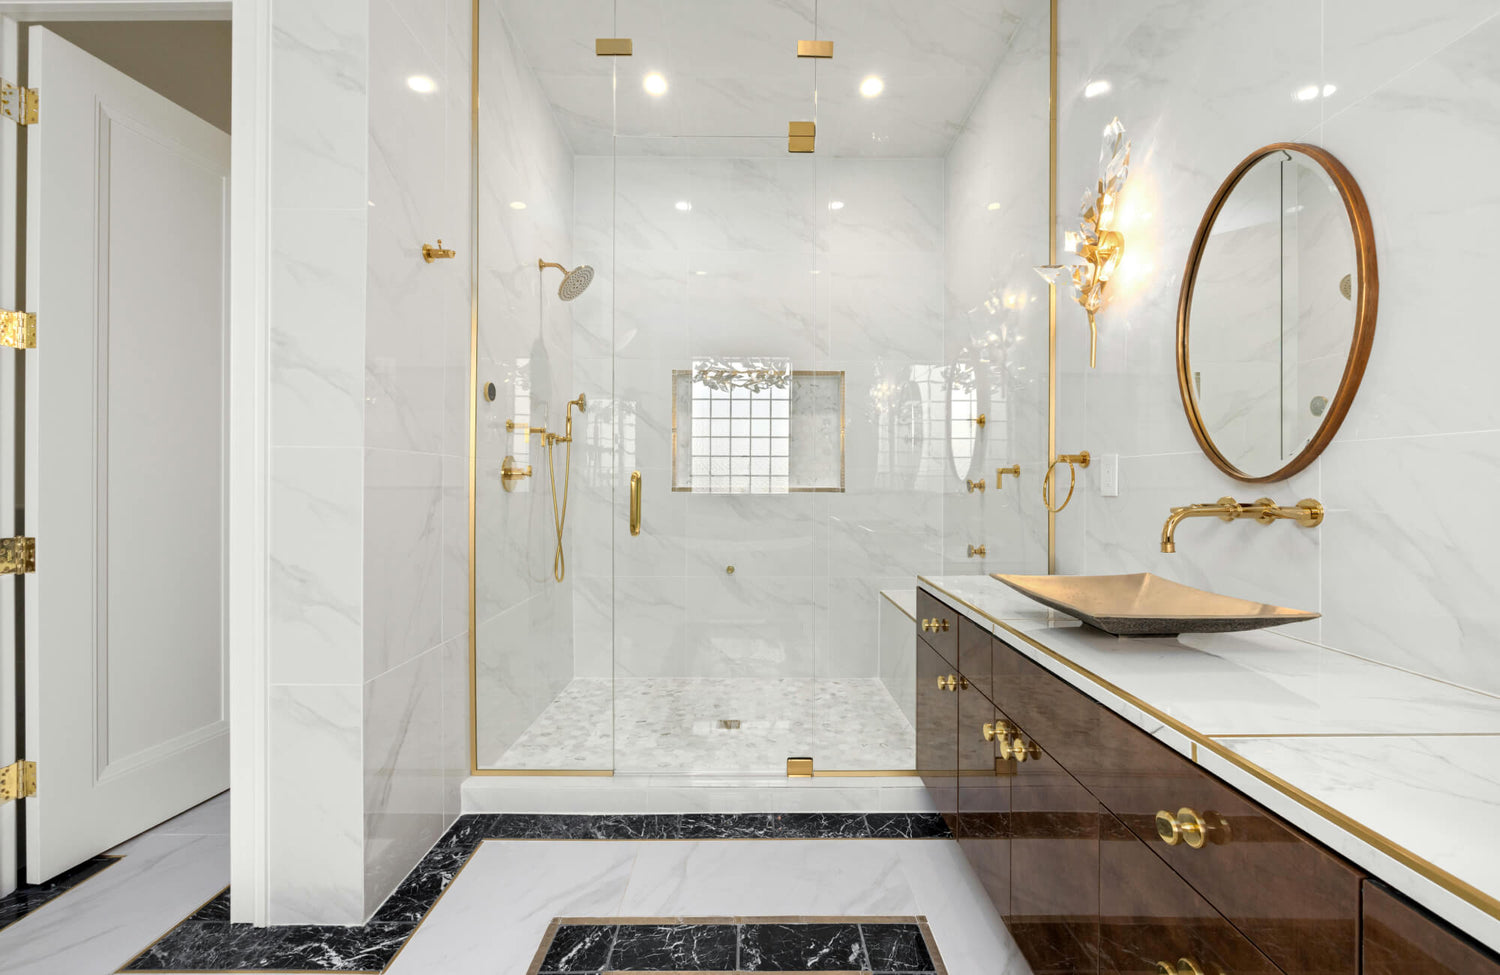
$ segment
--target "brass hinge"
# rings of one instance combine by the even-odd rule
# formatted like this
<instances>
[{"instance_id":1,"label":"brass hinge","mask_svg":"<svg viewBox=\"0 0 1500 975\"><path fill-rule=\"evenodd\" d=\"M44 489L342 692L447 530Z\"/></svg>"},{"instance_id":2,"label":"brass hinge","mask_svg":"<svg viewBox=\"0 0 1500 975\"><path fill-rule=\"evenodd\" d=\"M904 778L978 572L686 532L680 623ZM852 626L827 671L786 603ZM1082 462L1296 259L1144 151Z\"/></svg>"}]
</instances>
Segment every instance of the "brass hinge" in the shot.
<instances>
[{"instance_id":1,"label":"brass hinge","mask_svg":"<svg viewBox=\"0 0 1500 975\"><path fill-rule=\"evenodd\" d=\"M0 538L0 575L22 574L35 572L35 557L36 543L34 538L19 536L11 538Z\"/></svg>"},{"instance_id":2,"label":"brass hinge","mask_svg":"<svg viewBox=\"0 0 1500 975\"><path fill-rule=\"evenodd\" d=\"M814 122L806 121L789 121L788 151L794 153L806 152L810 153L815 151L815 138L816 130Z\"/></svg>"},{"instance_id":3,"label":"brass hinge","mask_svg":"<svg viewBox=\"0 0 1500 975\"><path fill-rule=\"evenodd\" d=\"M0 804L15 800L36 796L37 768L36 763L22 760L0 769Z\"/></svg>"},{"instance_id":4,"label":"brass hinge","mask_svg":"<svg viewBox=\"0 0 1500 975\"><path fill-rule=\"evenodd\" d=\"M0 309L0 346L16 349L34 349L36 345L36 314Z\"/></svg>"},{"instance_id":5,"label":"brass hinge","mask_svg":"<svg viewBox=\"0 0 1500 975\"><path fill-rule=\"evenodd\" d=\"M21 125L37 124L39 115L39 96L37 90L20 87L0 78L0 117L9 118Z\"/></svg>"}]
</instances>

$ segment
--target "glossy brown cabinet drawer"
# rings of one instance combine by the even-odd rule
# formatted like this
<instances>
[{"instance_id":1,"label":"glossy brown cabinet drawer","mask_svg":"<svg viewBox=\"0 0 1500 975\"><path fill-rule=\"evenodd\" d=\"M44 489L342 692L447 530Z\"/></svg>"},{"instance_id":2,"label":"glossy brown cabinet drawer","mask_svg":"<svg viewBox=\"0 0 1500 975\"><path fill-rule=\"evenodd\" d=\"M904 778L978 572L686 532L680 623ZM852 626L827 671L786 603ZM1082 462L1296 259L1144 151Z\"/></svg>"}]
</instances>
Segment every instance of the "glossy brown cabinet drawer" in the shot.
<instances>
[{"instance_id":1,"label":"glossy brown cabinet drawer","mask_svg":"<svg viewBox=\"0 0 1500 975\"><path fill-rule=\"evenodd\" d=\"M1354 975L1359 969L1360 873L1247 798L1053 674L998 641L994 650L996 704L1017 720L1157 856L1176 871L1288 975ZM1194 824L1194 814L1205 823L1207 842L1195 849L1180 832L1176 843L1166 843L1158 828L1158 813L1167 814L1162 825L1170 835L1172 822Z\"/></svg>"},{"instance_id":2,"label":"glossy brown cabinet drawer","mask_svg":"<svg viewBox=\"0 0 1500 975\"><path fill-rule=\"evenodd\" d=\"M980 626L964 616L958 620L957 662L960 675L985 696L993 701L994 695L992 675L992 648L993 638L988 628Z\"/></svg>"},{"instance_id":3,"label":"glossy brown cabinet drawer","mask_svg":"<svg viewBox=\"0 0 1500 975\"><path fill-rule=\"evenodd\" d=\"M1364 887L1363 920L1363 975L1500 975L1500 958L1478 945L1379 883L1367 880Z\"/></svg>"},{"instance_id":4,"label":"glossy brown cabinet drawer","mask_svg":"<svg viewBox=\"0 0 1500 975\"><path fill-rule=\"evenodd\" d=\"M958 664L957 648L961 615L924 590L918 589L916 598L918 619L917 630L920 638L935 649L948 663L956 668Z\"/></svg>"},{"instance_id":5,"label":"glossy brown cabinet drawer","mask_svg":"<svg viewBox=\"0 0 1500 975\"><path fill-rule=\"evenodd\" d=\"M1100 816L1100 972L1122 975L1160 975L1161 971L1215 975L1279 975L1279 969L1198 893L1149 850L1129 828L1106 812Z\"/></svg>"},{"instance_id":6,"label":"glossy brown cabinet drawer","mask_svg":"<svg viewBox=\"0 0 1500 975\"><path fill-rule=\"evenodd\" d=\"M998 738L992 737L996 722L1004 719L973 684L958 691L957 753L958 757L958 815L957 842L996 908L1003 916L1010 911L1011 878L1009 845L1011 781L1015 773L1014 762L997 761Z\"/></svg>"}]
</instances>

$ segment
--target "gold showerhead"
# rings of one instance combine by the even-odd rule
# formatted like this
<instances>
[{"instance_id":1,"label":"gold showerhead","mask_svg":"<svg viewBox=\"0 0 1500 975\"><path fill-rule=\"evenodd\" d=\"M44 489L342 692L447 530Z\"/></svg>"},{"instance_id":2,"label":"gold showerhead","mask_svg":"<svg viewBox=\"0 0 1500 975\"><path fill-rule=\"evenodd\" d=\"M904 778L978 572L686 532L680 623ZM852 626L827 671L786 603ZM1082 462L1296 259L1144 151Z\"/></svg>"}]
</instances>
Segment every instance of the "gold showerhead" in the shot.
<instances>
[{"instance_id":1,"label":"gold showerhead","mask_svg":"<svg viewBox=\"0 0 1500 975\"><path fill-rule=\"evenodd\" d=\"M591 282L595 272L591 266L581 265L570 271L560 264L552 262L548 262L538 259L539 270L551 267L563 271L564 276L558 290L559 298L564 301L572 301L584 292Z\"/></svg>"}]
</instances>

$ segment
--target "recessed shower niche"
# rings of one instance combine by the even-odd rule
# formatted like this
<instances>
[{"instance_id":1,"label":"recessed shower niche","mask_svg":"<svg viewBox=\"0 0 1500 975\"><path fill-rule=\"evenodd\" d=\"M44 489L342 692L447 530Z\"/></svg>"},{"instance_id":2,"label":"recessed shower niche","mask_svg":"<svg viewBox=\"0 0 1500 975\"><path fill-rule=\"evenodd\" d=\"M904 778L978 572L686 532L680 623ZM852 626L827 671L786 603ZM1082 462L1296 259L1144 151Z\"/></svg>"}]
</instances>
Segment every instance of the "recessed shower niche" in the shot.
<instances>
[{"instance_id":1,"label":"recessed shower niche","mask_svg":"<svg viewBox=\"0 0 1500 975\"><path fill-rule=\"evenodd\" d=\"M673 490L733 494L770 494L804 492L840 492L844 490L845 374L841 371L791 369L791 359L768 358L747 360L695 359L692 369L672 371L673 423Z\"/></svg>"}]
</instances>

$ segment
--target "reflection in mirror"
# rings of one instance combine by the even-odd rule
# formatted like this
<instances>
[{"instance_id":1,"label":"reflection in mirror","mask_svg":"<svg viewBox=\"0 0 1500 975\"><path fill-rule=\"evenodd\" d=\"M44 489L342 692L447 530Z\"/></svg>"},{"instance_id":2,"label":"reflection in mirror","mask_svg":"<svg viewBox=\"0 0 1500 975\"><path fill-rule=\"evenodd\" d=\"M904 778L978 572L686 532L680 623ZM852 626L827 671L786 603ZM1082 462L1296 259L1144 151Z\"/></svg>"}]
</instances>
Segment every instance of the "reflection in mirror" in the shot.
<instances>
[{"instance_id":1,"label":"reflection in mirror","mask_svg":"<svg viewBox=\"0 0 1500 975\"><path fill-rule=\"evenodd\" d=\"M954 475L960 481L982 478L985 463L978 417L989 411L988 363L971 349L964 349L945 371L947 397L948 451Z\"/></svg>"},{"instance_id":2,"label":"reflection in mirror","mask_svg":"<svg viewBox=\"0 0 1500 975\"><path fill-rule=\"evenodd\" d=\"M1301 148L1277 147L1249 163L1221 196L1206 235L1201 228L1185 296L1189 296L1178 352L1198 420L1200 441L1206 436L1219 456L1215 460L1242 480L1285 476L1330 422L1335 428L1348 404L1331 411L1352 355L1363 365L1356 344L1363 287L1354 220L1332 172ZM1373 323L1373 292L1367 301Z\"/></svg>"}]
</instances>

